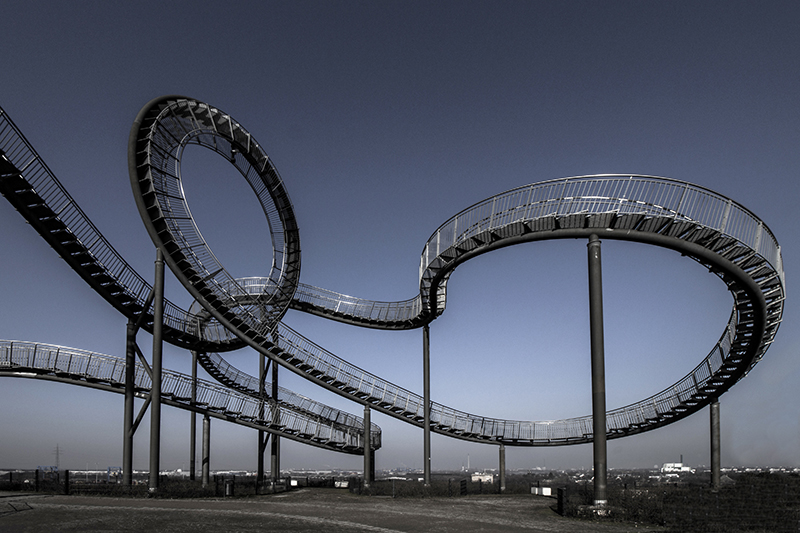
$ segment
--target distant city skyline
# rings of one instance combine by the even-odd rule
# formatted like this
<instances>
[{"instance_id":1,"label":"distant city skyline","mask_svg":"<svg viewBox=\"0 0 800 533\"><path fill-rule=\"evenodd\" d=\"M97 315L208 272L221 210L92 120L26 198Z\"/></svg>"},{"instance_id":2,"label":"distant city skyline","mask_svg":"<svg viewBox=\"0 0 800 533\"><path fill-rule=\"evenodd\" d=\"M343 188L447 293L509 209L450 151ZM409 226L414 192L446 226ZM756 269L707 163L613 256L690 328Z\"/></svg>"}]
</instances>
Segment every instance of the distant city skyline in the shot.
<instances>
[{"instance_id":1,"label":"distant city skyline","mask_svg":"<svg viewBox=\"0 0 800 533\"><path fill-rule=\"evenodd\" d=\"M141 2L133 4L40 4L10 0L0 25L0 63L9 82L0 86L0 102L100 231L144 277L151 280L155 253L132 199L127 172L127 142L132 120L144 103L161 94L187 94L221 107L255 135L281 173L298 216L303 257L301 282L365 298L390 301L412 297L417 289L419 253L437 226L467 206L515 186L572 175L626 172L668 176L710 188L743 204L766 222L782 246L789 290L781 329L763 361L722 397L722 466L800 467L798 306L792 292L800 237L794 214L800 190L797 182L800 54L795 25L800 9L794 2L544 3L437 2L245 3L231 5ZM431 325L432 400L461 410L509 419L547 421L590 413L585 242L529 243L489 254L459 267L450 280L447 311ZM716 342L730 314L730 296L718 278L676 253L628 243L603 242L608 408L622 407L663 389L690 371ZM25 339L123 356L126 320L82 282L5 201L0 201L1 284L0 339ZM122 459L122 396L48 381L0 378L1 426L0 468L33 468L51 461L58 445L63 468L82 469L89 463L119 467ZM268 229L249 188L219 161L187 150L187 192L201 231L234 275L259 276L270 259ZM386 332L353 327L290 311L285 322L318 344L358 366L418 393L422 390L421 331ZM706 409L669 427L609 442L608 468L646 468L683 457L690 466L709 464L709 414ZM422 430L375 412L384 435L375 468L422 468ZM256 432L214 420L211 469L255 469ZM507 468L592 468L591 445L507 449ZM474 468L498 464L498 447L432 436L432 470L458 469L469 453ZM162 469L188 468L189 413L163 408ZM362 459L283 441L281 468L362 468ZM281 385L361 417L364 408L283 371ZM147 468L147 416L134 439L134 469ZM189 353L165 345L165 368L189 373ZM259 366L254 352L244 350L226 356L235 366L254 374ZM169 273L166 296L187 307L192 299ZM222 21L220 33L206 33L209 20ZM149 347L150 337L141 333L140 345Z\"/></svg>"}]
</instances>

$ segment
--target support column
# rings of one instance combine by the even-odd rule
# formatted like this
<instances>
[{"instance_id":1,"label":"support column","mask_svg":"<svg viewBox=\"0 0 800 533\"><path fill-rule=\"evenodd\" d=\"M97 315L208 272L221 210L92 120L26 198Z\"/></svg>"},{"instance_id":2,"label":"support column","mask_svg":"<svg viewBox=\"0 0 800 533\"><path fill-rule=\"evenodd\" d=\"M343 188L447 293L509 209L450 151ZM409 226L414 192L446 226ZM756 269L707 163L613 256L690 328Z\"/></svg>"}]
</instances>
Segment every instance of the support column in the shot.
<instances>
[{"instance_id":1,"label":"support column","mask_svg":"<svg viewBox=\"0 0 800 533\"><path fill-rule=\"evenodd\" d=\"M256 492L259 493L264 481L264 456L266 445L265 438L265 433L262 429L257 432L258 443L257 450L257 467ZM264 402L265 392L265 384L266 372L265 357L259 353L259 420L263 421L265 414Z\"/></svg>"},{"instance_id":2,"label":"support column","mask_svg":"<svg viewBox=\"0 0 800 533\"><path fill-rule=\"evenodd\" d=\"M604 354L604 336L603 315L601 249L600 239L596 234L589 237L588 252L590 324L591 348L592 395L593 431L594 481L594 506L603 506L607 504L607 457L606 434L606 408Z\"/></svg>"},{"instance_id":3,"label":"support column","mask_svg":"<svg viewBox=\"0 0 800 533\"><path fill-rule=\"evenodd\" d=\"M429 325L427 323L423 328L423 405L424 412L423 416L424 454L423 460L424 466L424 487L430 487L431 481L431 460L430 437L430 349L429 345L430 341Z\"/></svg>"},{"instance_id":4,"label":"support column","mask_svg":"<svg viewBox=\"0 0 800 533\"><path fill-rule=\"evenodd\" d=\"M193 482L196 478L196 471L195 467L196 463L196 415L195 411L190 411L190 460L189 479ZM192 351L192 367L191 398L191 402L192 406L196 406L197 394L197 352Z\"/></svg>"},{"instance_id":5,"label":"support column","mask_svg":"<svg viewBox=\"0 0 800 533\"><path fill-rule=\"evenodd\" d=\"M160 439L161 417L161 385L162 363L162 341L164 294L164 263L162 250L157 248L157 257L155 262L153 339L152 362L151 406L150 413L151 420L150 437L150 458L149 493L156 493L158 489L160 468Z\"/></svg>"},{"instance_id":6,"label":"support column","mask_svg":"<svg viewBox=\"0 0 800 533\"><path fill-rule=\"evenodd\" d=\"M127 325L125 376L124 424L123 453L123 485L128 487L132 486L133 458L133 437L134 403L136 331L137 329L134 323L130 319Z\"/></svg>"},{"instance_id":7,"label":"support column","mask_svg":"<svg viewBox=\"0 0 800 533\"><path fill-rule=\"evenodd\" d=\"M501 442L499 449L499 478L500 494L504 493L506 489L506 466L505 445Z\"/></svg>"},{"instance_id":8,"label":"support column","mask_svg":"<svg viewBox=\"0 0 800 533\"><path fill-rule=\"evenodd\" d=\"M278 481L280 477L280 440L277 434L273 434L271 440L271 479L274 486ZM278 365L276 361L272 360L272 397L275 405L273 413L273 421L277 426L280 421L280 414L277 401L278 397Z\"/></svg>"},{"instance_id":9,"label":"support column","mask_svg":"<svg viewBox=\"0 0 800 533\"><path fill-rule=\"evenodd\" d=\"M364 471L363 475L364 483L364 488L367 489L370 487L372 480L372 464L371 429L371 411L369 406L364 406L364 447Z\"/></svg>"},{"instance_id":10,"label":"support column","mask_svg":"<svg viewBox=\"0 0 800 533\"><path fill-rule=\"evenodd\" d=\"M209 484L210 464L210 441L211 423L209 415L205 413L203 420L202 458L202 470L201 474L202 486L206 488Z\"/></svg>"},{"instance_id":11,"label":"support column","mask_svg":"<svg viewBox=\"0 0 800 533\"><path fill-rule=\"evenodd\" d=\"M711 488L718 491L720 487L720 468L721 464L720 457L720 453L721 449L720 444L720 405L718 399L715 398L710 405L710 422L711 444L710 448L711 462Z\"/></svg>"}]
</instances>

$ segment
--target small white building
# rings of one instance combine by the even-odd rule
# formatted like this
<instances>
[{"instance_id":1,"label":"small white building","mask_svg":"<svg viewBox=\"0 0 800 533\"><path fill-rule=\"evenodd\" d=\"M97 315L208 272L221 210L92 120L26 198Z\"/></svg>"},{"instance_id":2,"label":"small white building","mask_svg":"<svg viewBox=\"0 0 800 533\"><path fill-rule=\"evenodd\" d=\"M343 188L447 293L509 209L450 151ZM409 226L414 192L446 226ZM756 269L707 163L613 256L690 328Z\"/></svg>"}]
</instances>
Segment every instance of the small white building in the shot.
<instances>
[{"instance_id":1,"label":"small white building","mask_svg":"<svg viewBox=\"0 0 800 533\"><path fill-rule=\"evenodd\" d=\"M476 472L471 475L471 481L474 482L493 483L494 479L494 475L490 474L480 473Z\"/></svg>"},{"instance_id":2,"label":"small white building","mask_svg":"<svg viewBox=\"0 0 800 533\"><path fill-rule=\"evenodd\" d=\"M665 474L695 473L695 469L684 465L685 464L678 462L680 463L664 463L661 468L661 473Z\"/></svg>"}]
</instances>

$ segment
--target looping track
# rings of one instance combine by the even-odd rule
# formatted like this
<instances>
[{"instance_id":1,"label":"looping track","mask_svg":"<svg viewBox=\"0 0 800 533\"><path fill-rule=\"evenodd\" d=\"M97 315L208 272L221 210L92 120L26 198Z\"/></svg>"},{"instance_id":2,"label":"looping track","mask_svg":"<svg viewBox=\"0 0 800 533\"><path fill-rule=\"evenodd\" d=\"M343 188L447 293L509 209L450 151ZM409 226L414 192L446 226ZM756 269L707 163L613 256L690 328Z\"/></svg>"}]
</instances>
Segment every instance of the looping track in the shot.
<instances>
[{"instance_id":1,"label":"looping track","mask_svg":"<svg viewBox=\"0 0 800 533\"><path fill-rule=\"evenodd\" d=\"M445 310L447 278L458 265L476 256L505 246L545 239L599 237L645 243L675 250L699 262L722 280L734 298L733 310L718 342L684 378L650 398L606 413L609 439L650 430L690 415L730 388L760 360L773 340L782 317L785 287L780 248L772 233L758 217L737 203L704 188L672 179L632 175L588 176L547 181L514 189L469 207L440 226L425 245L420 262L418 295L402 302L374 302L298 283L300 253L296 222L282 181L253 137L230 116L206 104L183 97L163 97L143 108L130 135L129 170L140 211L154 243L164 251L172 271L213 319L197 320L197 314L168 310L166 334L171 343L204 352L229 350L246 344L320 386L419 427L424 419L423 398L350 364L309 341L279 321L287 306L354 325L383 329L409 329L428 324ZM144 303L150 287L122 260L77 207L24 140L16 141L3 113L0 134L2 192L85 280L126 316L148 310ZM232 279L204 243L181 192L180 157L182 147L191 142L205 146L231 161L256 191L270 222L274 248L273 265L265 278ZM461 439L524 446L544 446L591 442L592 416L544 422L502 420L466 413L435 403L431 405L432 431ZM219 356L208 356L208 368L215 368L218 380L241 391L250 377L225 367Z\"/></svg>"}]
</instances>

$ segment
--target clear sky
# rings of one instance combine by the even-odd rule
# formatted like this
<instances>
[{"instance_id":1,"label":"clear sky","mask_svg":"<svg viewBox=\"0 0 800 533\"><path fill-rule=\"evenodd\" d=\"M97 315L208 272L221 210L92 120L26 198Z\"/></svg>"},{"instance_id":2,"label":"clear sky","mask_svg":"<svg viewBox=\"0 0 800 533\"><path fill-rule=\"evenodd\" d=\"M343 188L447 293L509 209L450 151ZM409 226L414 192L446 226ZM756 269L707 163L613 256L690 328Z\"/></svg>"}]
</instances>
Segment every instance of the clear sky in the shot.
<instances>
[{"instance_id":1,"label":"clear sky","mask_svg":"<svg viewBox=\"0 0 800 533\"><path fill-rule=\"evenodd\" d=\"M376 301L407 299L417 293L419 256L428 237L442 222L475 202L519 185L567 176L602 173L634 173L666 176L706 186L745 205L765 221L782 245L789 293L782 327L762 363L721 399L723 466L800 466L798 305L793 297L800 231L795 220L800 162L800 4L793 2L389 2L46 2L5 0L0 21L0 103L103 234L142 275L152 277L155 252L136 209L127 174L127 141L132 121L144 103L163 94L184 94L219 107L243 124L267 150L286 183L300 226L303 282ZM447 406L492 417L543 420L591 413L586 246L581 240L525 244L488 254L459 267L450 280L447 312L431 325L432 397ZM608 407L619 407L656 393L689 372L709 351L723 331L733 301L721 282L694 262L664 249L607 241L603 243ZM123 356L126 320L76 276L4 199L0 203L0 338L38 341ZM47 381L1 378L0 387L0 468L53 465L58 444L62 468L119 466L122 461L122 396ZM234 276L264 274L268 227L244 181L217 157L198 149L186 151L187 196L203 233ZM388 332L351 327L291 311L285 322L334 353L403 387L422 393L422 331ZM708 409L687 419L644 435L609 441L608 463L611 468L647 467L683 458L690 466L709 465ZM384 432L376 467L422 467L422 430L374 413ZM214 420L212 424L212 469L256 469L255 432ZM432 469L471 467L497 467L497 448L433 436ZM592 466L591 446L507 449L508 468ZM163 408L162 468L188 467L189 413ZM361 460L284 441L283 468L360 468ZM283 386L360 415L363 408L283 371ZM135 439L134 468L148 467L148 425L145 420ZM189 372L189 353L167 346L164 367ZM231 354L231 364L255 372L258 366L254 351ZM168 274L167 297L188 306L186 291ZM141 332L139 342L149 354L150 336Z\"/></svg>"}]
</instances>

